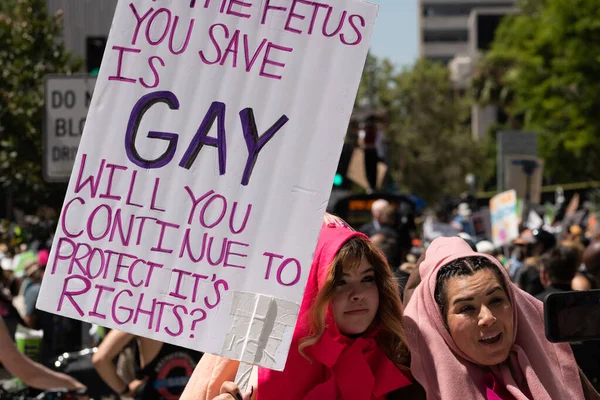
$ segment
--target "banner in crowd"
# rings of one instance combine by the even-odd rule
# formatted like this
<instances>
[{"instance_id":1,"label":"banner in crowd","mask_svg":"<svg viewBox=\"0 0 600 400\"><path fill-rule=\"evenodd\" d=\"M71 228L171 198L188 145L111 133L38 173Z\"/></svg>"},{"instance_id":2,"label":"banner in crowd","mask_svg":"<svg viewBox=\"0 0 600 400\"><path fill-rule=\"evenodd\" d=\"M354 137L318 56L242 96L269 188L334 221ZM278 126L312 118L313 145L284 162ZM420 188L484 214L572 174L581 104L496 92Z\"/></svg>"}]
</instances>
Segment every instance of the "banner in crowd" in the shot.
<instances>
[{"instance_id":1,"label":"banner in crowd","mask_svg":"<svg viewBox=\"0 0 600 400\"><path fill-rule=\"evenodd\" d=\"M492 237L493 243L496 247L500 247L509 244L520 236L518 228L519 220L517 209L517 198L515 189L500 193L490 200L490 208L492 228Z\"/></svg>"},{"instance_id":2,"label":"banner in crowd","mask_svg":"<svg viewBox=\"0 0 600 400\"><path fill-rule=\"evenodd\" d=\"M361 76L378 7L359 0L309 2L299 1L225 0L219 1L119 0L59 222L37 306L46 311L274 369L284 367L320 227Z\"/></svg>"}]
</instances>

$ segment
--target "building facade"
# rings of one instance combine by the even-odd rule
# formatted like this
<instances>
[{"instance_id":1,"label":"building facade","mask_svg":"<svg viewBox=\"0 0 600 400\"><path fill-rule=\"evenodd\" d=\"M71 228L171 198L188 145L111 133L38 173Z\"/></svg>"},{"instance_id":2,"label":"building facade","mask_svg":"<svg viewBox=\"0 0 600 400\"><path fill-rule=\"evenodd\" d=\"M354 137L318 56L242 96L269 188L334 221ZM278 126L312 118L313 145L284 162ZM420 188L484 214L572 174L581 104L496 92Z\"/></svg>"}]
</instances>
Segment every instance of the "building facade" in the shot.
<instances>
[{"instance_id":1,"label":"building facade","mask_svg":"<svg viewBox=\"0 0 600 400\"><path fill-rule=\"evenodd\" d=\"M86 59L94 39L102 40L107 38L109 33L117 2L117 0L47 0L47 6L49 14L53 15L61 9L63 14L63 38L66 48L75 55Z\"/></svg>"},{"instance_id":2,"label":"building facade","mask_svg":"<svg viewBox=\"0 0 600 400\"><path fill-rule=\"evenodd\" d=\"M504 8L514 6L516 0L419 0L419 55L434 61L438 61L448 64L455 56L470 55L469 36L469 16L474 9L495 8Z\"/></svg>"}]
</instances>

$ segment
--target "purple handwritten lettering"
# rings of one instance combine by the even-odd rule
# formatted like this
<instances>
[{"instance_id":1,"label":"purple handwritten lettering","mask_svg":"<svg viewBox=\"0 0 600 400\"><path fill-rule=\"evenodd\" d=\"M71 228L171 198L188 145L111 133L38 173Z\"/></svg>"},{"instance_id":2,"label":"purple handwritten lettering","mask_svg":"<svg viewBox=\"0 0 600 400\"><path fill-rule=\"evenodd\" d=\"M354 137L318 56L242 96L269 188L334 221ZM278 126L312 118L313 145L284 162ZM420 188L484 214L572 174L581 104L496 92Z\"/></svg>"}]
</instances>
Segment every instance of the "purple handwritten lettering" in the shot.
<instances>
[{"instance_id":1,"label":"purple handwritten lettering","mask_svg":"<svg viewBox=\"0 0 600 400\"><path fill-rule=\"evenodd\" d=\"M240 257L245 258L247 257L247 254L239 253L235 253L231 251L231 246L234 245L249 247L249 244L233 241L228 241L227 244L225 257L223 267L231 267L245 269L246 267L241 265L237 265L229 263L229 256L232 256L231 255Z\"/></svg>"},{"instance_id":2,"label":"purple handwritten lettering","mask_svg":"<svg viewBox=\"0 0 600 400\"><path fill-rule=\"evenodd\" d=\"M151 199L150 208L152 210L157 211L164 212L167 210L162 208L158 208L156 205L156 199L160 183L160 179L158 176L156 179L155 177L155 182Z\"/></svg>"},{"instance_id":3,"label":"purple handwritten lettering","mask_svg":"<svg viewBox=\"0 0 600 400\"><path fill-rule=\"evenodd\" d=\"M209 29L209 37L216 51L217 55L215 61L210 61L205 57L205 53L201 50L199 51L199 55L203 63L208 65L212 65L217 63L221 59L222 53L216 38L215 37L215 31L217 27L223 29L225 35L225 39L229 39L229 31L226 25L222 24L213 24Z\"/></svg>"},{"instance_id":4,"label":"purple handwritten lettering","mask_svg":"<svg viewBox=\"0 0 600 400\"><path fill-rule=\"evenodd\" d=\"M75 185L74 193L77 194L84 188L89 185L90 195L91 198L95 198L102 175L106 161L105 159L102 159L99 167L98 172L95 176L90 174L86 179L82 181L83 172L84 170L87 158L87 154L83 154L81 160L80 166L77 179Z\"/></svg>"},{"instance_id":5,"label":"purple handwritten lettering","mask_svg":"<svg viewBox=\"0 0 600 400\"><path fill-rule=\"evenodd\" d=\"M129 6L133 13L135 18L136 18L136 25L132 38L131 45L135 45L136 43L139 32L139 30L143 22L154 10L154 8L150 8L144 15L140 17L134 4L130 2Z\"/></svg>"},{"instance_id":6,"label":"purple handwritten lettering","mask_svg":"<svg viewBox=\"0 0 600 400\"><path fill-rule=\"evenodd\" d=\"M235 5L242 7L246 7L247 8L252 6L252 4L251 3L247 3L240 0L230 0L229 3L226 14L236 16L242 18L250 18L251 16L250 14L246 14L238 11L232 10L232 7Z\"/></svg>"},{"instance_id":7,"label":"purple handwritten lettering","mask_svg":"<svg viewBox=\"0 0 600 400\"><path fill-rule=\"evenodd\" d=\"M61 228L65 235L70 238L75 238L79 237L83 233L83 229L76 233L72 233L67 229L66 222L68 213L70 209L72 203L76 201L83 205L85 202L81 197L75 197L67 202L63 209L61 217Z\"/></svg>"},{"instance_id":8,"label":"purple handwritten lettering","mask_svg":"<svg viewBox=\"0 0 600 400\"><path fill-rule=\"evenodd\" d=\"M251 212L252 210L252 204L248 204L244 218L242 224L240 228L236 230L233 226L238 204L238 202L234 202L233 205L231 214L229 220L229 229L232 234L238 234L244 231Z\"/></svg>"},{"instance_id":9,"label":"purple handwritten lettering","mask_svg":"<svg viewBox=\"0 0 600 400\"><path fill-rule=\"evenodd\" d=\"M90 215L88 219L86 230L87 235L92 241L96 241L104 239L109 233L112 220L112 210L110 206L105 204L101 204L94 209ZM94 221L99 221L104 227L104 231L98 236L94 235ZM106 210L106 215L102 215L96 219L96 215L102 210Z\"/></svg>"},{"instance_id":10,"label":"purple handwritten lettering","mask_svg":"<svg viewBox=\"0 0 600 400\"><path fill-rule=\"evenodd\" d=\"M114 195L111 192L114 178L115 170L119 170L126 171L128 167L107 163L105 168L110 170L108 180L106 191L104 194L101 194L97 197L102 198L116 200L120 200L122 196Z\"/></svg>"},{"instance_id":11,"label":"purple handwritten lettering","mask_svg":"<svg viewBox=\"0 0 600 400\"><path fill-rule=\"evenodd\" d=\"M360 23L360 26L364 28L366 25L365 19L360 15L358 15L354 14L349 17L349 23L353 29L356 33L357 37L355 41L351 42L346 40L344 33L340 35L340 39L344 44L353 46L359 44L362 40L362 34L360 30L356 25L354 21L357 17Z\"/></svg>"},{"instance_id":12,"label":"purple handwritten lettering","mask_svg":"<svg viewBox=\"0 0 600 400\"><path fill-rule=\"evenodd\" d=\"M111 309L112 313L111 313L113 320L116 324L121 325L128 323L133 317L134 310L132 308L126 307L122 305L118 305L121 295L126 294L131 298L133 297L133 292L128 289L121 290L114 298ZM119 319L117 315L117 309L126 311L129 313L126 319Z\"/></svg>"},{"instance_id":13,"label":"purple handwritten lettering","mask_svg":"<svg viewBox=\"0 0 600 400\"><path fill-rule=\"evenodd\" d=\"M154 88L158 86L160 82L160 79L159 74L155 65L154 64L154 60L158 60L161 66L165 68L165 63L161 57L157 56L151 56L148 60L148 64L153 74L154 79L154 83L150 84L147 84L144 79L140 76L140 83L143 87L148 88Z\"/></svg>"},{"instance_id":14,"label":"purple handwritten lettering","mask_svg":"<svg viewBox=\"0 0 600 400\"><path fill-rule=\"evenodd\" d=\"M61 294L58 303L57 312L62 311L63 303L65 299L68 299L78 314L82 317L84 316L84 312L74 299L74 297L86 293L91 287L91 283L86 277L79 275L73 275L66 278L64 282ZM78 289L73 289L69 290L69 283L75 280L80 283L80 284L74 286L78 287L82 285L79 285L83 282L84 288Z\"/></svg>"},{"instance_id":15,"label":"purple handwritten lettering","mask_svg":"<svg viewBox=\"0 0 600 400\"><path fill-rule=\"evenodd\" d=\"M267 12L272 9L275 10L282 11L286 11L287 9L286 7L280 6L270 6L271 0L265 0L264 4L262 17L261 20L261 24L264 25L266 21Z\"/></svg>"},{"instance_id":16,"label":"purple handwritten lettering","mask_svg":"<svg viewBox=\"0 0 600 400\"><path fill-rule=\"evenodd\" d=\"M112 75L108 77L109 81L115 80L118 81L130 83L135 83L136 79L131 78L127 78L122 75L123 59L124 53L140 53L141 49L132 48L128 48L120 46L113 46L112 49L118 51L119 53L117 67L117 75Z\"/></svg>"},{"instance_id":17,"label":"purple handwritten lettering","mask_svg":"<svg viewBox=\"0 0 600 400\"><path fill-rule=\"evenodd\" d=\"M263 59L260 71L260 76L278 80L282 80L282 76L269 73L265 71L266 66L270 65L282 68L285 67L285 63L277 62L270 59L269 56L272 48L273 49L292 53L293 49L292 48L280 46L269 42L267 45L266 53Z\"/></svg>"},{"instance_id":18,"label":"purple handwritten lettering","mask_svg":"<svg viewBox=\"0 0 600 400\"><path fill-rule=\"evenodd\" d=\"M171 110L179 110L179 100L171 91L159 91L144 95L135 105L131 112L125 135L125 147L128 158L131 162L138 166L146 169L159 168L169 163L174 156L177 144L178 135L173 133L149 131L147 136L148 138L164 140L169 143L167 149L159 156L152 160L148 160L142 157L138 152L135 144L139 126L144 115L148 109L157 103L164 103L168 105Z\"/></svg>"},{"instance_id":19,"label":"purple handwritten lettering","mask_svg":"<svg viewBox=\"0 0 600 400\"><path fill-rule=\"evenodd\" d=\"M178 55L184 53L187 48L194 28L195 20L191 18L188 28L184 41L179 50L174 50L174 37L179 21L179 17L175 16L172 29L170 34L169 41L169 48L170 52L174 55Z\"/></svg>"},{"instance_id":20,"label":"purple handwritten lettering","mask_svg":"<svg viewBox=\"0 0 600 400\"><path fill-rule=\"evenodd\" d=\"M201 210L200 215L200 222L203 227L210 229L214 227L220 223L223 219L225 215L227 208L227 202L224 196L216 194L211 197L204 205ZM205 216L208 207L212 204L215 199L221 199L221 212L215 221L211 224L207 223Z\"/></svg>"},{"instance_id":21,"label":"purple handwritten lettering","mask_svg":"<svg viewBox=\"0 0 600 400\"><path fill-rule=\"evenodd\" d=\"M194 162L198 154L204 145L217 148L218 152L219 173L223 176L226 172L226 139L225 122L226 106L223 102L214 102L212 103L185 153L178 165L189 170ZM214 121L217 120L217 137L215 138L208 136Z\"/></svg>"},{"instance_id":22,"label":"purple handwritten lettering","mask_svg":"<svg viewBox=\"0 0 600 400\"><path fill-rule=\"evenodd\" d=\"M247 108L239 112L244 137L248 151L248 156L241 182L243 186L247 186L254 167L257 160L258 155L261 150L288 121L289 119L285 114L267 130L263 135L259 137L253 111L251 108Z\"/></svg>"},{"instance_id":23,"label":"purple handwritten lettering","mask_svg":"<svg viewBox=\"0 0 600 400\"><path fill-rule=\"evenodd\" d=\"M344 24L345 19L347 14L346 10L343 11L338 25L336 29L332 33L328 33L327 31L327 27L333 11L333 7L330 7L327 12L324 23L323 24L322 30L322 34L327 37L332 37L338 34L341 30Z\"/></svg>"},{"instance_id":24,"label":"purple handwritten lettering","mask_svg":"<svg viewBox=\"0 0 600 400\"><path fill-rule=\"evenodd\" d=\"M114 288L98 284L96 284L95 287L98 291L96 297L93 308L87 315L102 319L106 319L106 315L98 312L98 306L102 297L102 295L105 291L111 293L115 291L115 289Z\"/></svg>"},{"instance_id":25,"label":"purple handwritten lettering","mask_svg":"<svg viewBox=\"0 0 600 400\"><path fill-rule=\"evenodd\" d=\"M159 8L151 17L147 24L145 33L146 35L146 39L148 43L154 46L159 45L165 39L167 34L168 34L171 23L171 17L172 15L170 10L166 8ZM150 31L153 30L153 26L156 26L154 22L158 16L163 13L166 13L166 21L164 25L163 33L161 35L158 40L153 40L150 35ZM155 29L160 31L160 28Z\"/></svg>"}]
</instances>

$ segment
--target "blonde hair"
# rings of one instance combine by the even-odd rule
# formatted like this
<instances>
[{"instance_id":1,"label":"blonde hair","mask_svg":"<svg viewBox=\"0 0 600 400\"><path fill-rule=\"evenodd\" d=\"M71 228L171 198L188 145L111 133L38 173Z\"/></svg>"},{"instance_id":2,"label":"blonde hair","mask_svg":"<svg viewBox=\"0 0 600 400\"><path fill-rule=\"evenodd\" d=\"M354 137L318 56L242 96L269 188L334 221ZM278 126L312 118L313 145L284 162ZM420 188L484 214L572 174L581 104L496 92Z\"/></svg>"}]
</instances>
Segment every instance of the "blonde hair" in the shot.
<instances>
[{"instance_id":1,"label":"blonde hair","mask_svg":"<svg viewBox=\"0 0 600 400\"><path fill-rule=\"evenodd\" d=\"M304 349L318 342L326 328L326 319L329 303L334 294L336 281L340 279L345 270L358 268L364 257L372 265L375 271L375 280L379 294L379 307L375 318L370 329L376 327L380 330L375 338L378 344L394 364L401 368L408 365L409 356L402 319L403 309L399 296L397 285L391 270L385 258L378 248L367 239L359 236L350 239L343 245L337 253L329 269L324 286L318 293L315 300L307 314L308 324L310 330L308 335L300 340L299 352L310 361L309 357L304 353Z\"/></svg>"}]
</instances>

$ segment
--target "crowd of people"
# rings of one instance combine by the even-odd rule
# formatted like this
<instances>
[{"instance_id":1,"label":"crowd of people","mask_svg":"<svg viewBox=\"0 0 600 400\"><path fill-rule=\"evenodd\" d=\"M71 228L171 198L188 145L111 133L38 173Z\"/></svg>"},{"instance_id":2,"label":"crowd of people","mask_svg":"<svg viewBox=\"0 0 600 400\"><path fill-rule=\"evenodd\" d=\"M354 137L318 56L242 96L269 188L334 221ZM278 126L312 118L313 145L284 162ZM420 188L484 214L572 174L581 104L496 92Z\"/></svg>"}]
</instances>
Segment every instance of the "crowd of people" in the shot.
<instances>
[{"instance_id":1,"label":"crowd of people","mask_svg":"<svg viewBox=\"0 0 600 400\"><path fill-rule=\"evenodd\" d=\"M372 221L356 230L337 217L327 214L323 222L285 369L280 372L258 367L252 369L249 387L240 387L234 382L240 362L192 351L114 330L104 337L93 357L93 364L99 375L117 395L142 399L180 398L185 399L429 399L600 399L600 342L552 343L544 335L544 299L549 294L561 291L596 289L600 282L600 241L573 228L560 235L541 229L522 229L519 238L505 248L496 249L489 240L475 240L460 226L467 227L458 217L450 230L437 229L438 236L431 240L396 230L396 209L384 199L373 202ZM34 306L48 256L47 249L22 247L15 253L1 247L3 322L0 326L0 362L17 377L36 367L38 380L23 378L26 384L42 388L55 386L79 388L84 385L65 375L59 374L30 361L27 368L13 366L24 361L9 340L13 333L4 326L19 323L44 330L44 318ZM166 380L155 370L162 360L178 357L186 363L181 376L168 376L178 387L163 391ZM124 376L115 362L129 347L135 355L126 359L136 372L132 376ZM43 342L56 355L55 340ZM27 260L17 268L21 256Z\"/></svg>"}]
</instances>

